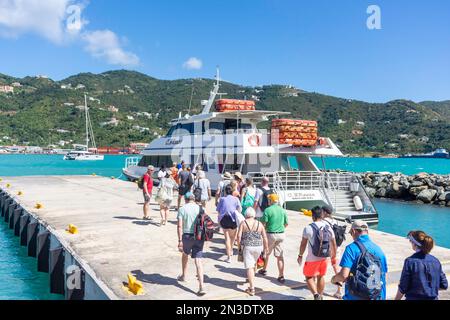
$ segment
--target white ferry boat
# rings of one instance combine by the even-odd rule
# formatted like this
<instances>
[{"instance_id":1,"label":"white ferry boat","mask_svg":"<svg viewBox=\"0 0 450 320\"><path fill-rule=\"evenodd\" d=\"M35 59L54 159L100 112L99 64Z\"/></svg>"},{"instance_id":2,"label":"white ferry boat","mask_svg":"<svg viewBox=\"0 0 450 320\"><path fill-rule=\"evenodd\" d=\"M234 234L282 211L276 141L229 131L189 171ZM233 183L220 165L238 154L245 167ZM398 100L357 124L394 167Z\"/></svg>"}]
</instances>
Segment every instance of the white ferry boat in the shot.
<instances>
[{"instance_id":1,"label":"white ferry boat","mask_svg":"<svg viewBox=\"0 0 450 320\"><path fill-rule=\"evenodd\" d=\"M319 138L320 142L308 147L303 147L285 143L281 144L272 131L258 128L258 124L266 122L272 117L286 117L289 112L258 110L241 110L221 112L211 109L219 92L220 84L219 73L208 101L202 101L203 110L200 114L180 116L170 122L171 126L166 136L154 140L142 151L142 158L127 158L122 172L129 180L134 181L140 178L145 172L148 165L152 165L158 168L163 165L170 167L173 162L179 163L183 160L192 167L201 164L210 181L214 192L224 172L240 172L244 175L253 177L257 185L265 175L269 178L271 186L280 197L282 204L291 210L310 209L317 205L328 205L334 208L336 218L342 221L351 221L355 219L362 219L372 224L378 223L378 215L372 201L367 195L358 177L350 173L323 172L317 166L311 157L343 156L342 151L328 138ZM359 200L355 201L356 196Z\"/></svg>"},{"instance_id":2,"label":"white ferry boat","mask_svg":"<svg viewBox=\"0 0 450 320\"><path fill-rule=\"evenodd\" d=\"M68 152L63 158L64 160L81 161L100 161L104 160L104 156L90 150L97 150L94 136L87 103L87 97L85 94L85 111L86 145L74 145L74 149ZM92 141L93 148L89 149L89 142Z\"/></svg>"}]
</instances>

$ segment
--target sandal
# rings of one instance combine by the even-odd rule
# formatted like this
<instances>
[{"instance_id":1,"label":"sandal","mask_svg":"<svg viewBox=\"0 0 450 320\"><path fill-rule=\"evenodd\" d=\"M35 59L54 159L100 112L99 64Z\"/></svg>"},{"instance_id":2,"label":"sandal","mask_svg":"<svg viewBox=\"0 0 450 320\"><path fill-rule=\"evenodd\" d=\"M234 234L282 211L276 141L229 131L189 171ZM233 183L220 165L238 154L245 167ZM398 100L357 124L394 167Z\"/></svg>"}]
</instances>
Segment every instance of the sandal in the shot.
<instances>
[{"instance_id":1,"label":"sandal","mask_svg":"<svg viewBox=\"0 0 450 320\"><path fill-rule=\"evenodd\" d=\"M258 271L258 275L259 274L263 276L266 276L267 274L267 270L262 269Z\"/></svg>"},{"instance_id":2,"label":"sandal","mask_svg":"<svg viewBox=\"0 0 450 320\"><path fill-rule=\"evenodd\" d=\"M251 296L254 296L255 294L255 290L254 288L250 288L250 287L246 289L245 292Z\"/></svg>"},{"instance_id":3,"label":"sandal","mask_svg":"<svg viewBox=\"0 0 450 320\"><path fill-rule=\"evenodd\" d=\"M177 277L177 281L181 282L185 282L185 278L181 275Z\"/></svg>"},{"instance_id":4,"label":"sandal","mask_svg":"<svg viewBox=\"0 0 450 320\"><path fill-rule=\"evenodd\" d=\"M277 280L279 282L283 284L285 283L285 279L284 276L280 276L282 277L278 277Z\"/></svg>"},{"instance_id":5,"label":"sandal","mask_svg":"<svg viewBox=\"0 0 450 320\"><path fill-rule=\"evenodd\" d=\"M203 296L207 293L202 289L198 291L197 294L199 296Z\"/></svg>"},{"instance_id":6,"label":"sandal","mask_svg":"<svg viewBox=\"0 0 450 320\"><path fill-rule=\"evenodd\" d=\"M337 292L332 296L335 298L339 300L342 300L342 294Z\"/></svg>"}]
</instances>

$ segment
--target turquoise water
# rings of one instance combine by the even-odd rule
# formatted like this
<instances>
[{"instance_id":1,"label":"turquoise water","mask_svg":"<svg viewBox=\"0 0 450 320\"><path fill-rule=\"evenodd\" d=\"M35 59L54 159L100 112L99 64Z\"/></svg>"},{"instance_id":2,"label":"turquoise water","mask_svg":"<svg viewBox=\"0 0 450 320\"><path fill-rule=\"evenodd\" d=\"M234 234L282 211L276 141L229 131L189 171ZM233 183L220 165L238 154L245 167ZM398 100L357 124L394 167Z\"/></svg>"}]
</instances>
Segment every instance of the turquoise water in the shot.
<instances>
[{"instance_id":1,"label":"turquoise water","mask_svg":"<svg viewBox=\"0 0 450 320\"><path fill-rule=\"evenodd\" d=\"M48 275L36 272L36 259L27 257L25 248L20 247L17 239L2 221L0 223L0 299L61 299L62 296L48 294L49 284ZM94 174L110 177L120 177L126 156L106 156L104 161L81 162L75 161L63 161L61 155L0 155L0 177L7 181L7 176L52 175L89 175ZM450 233L446 230L450 223L450 209L427 205L419 205L393 201L377 200L376 205L380 215L380 223L377 228L383 231L403 236L409 231L415 229L421 229L434 237L438 245L450 248ZM423 172L446 174L450 174L450 160L432 159L392 159L370 158L326 158L326 169L339 169L358 172L373 171L379 171L402 172L406 174L412 174ZM315 160L318 166L323 166L320 158Z\"/></svg>"},{"instance_id":2,"label":"turquoise water","mask_svg":"<svg viewBox=\"0 0 450 320\"><path fill-rule=\"evenodd\" d=\"M377 229L385 232L407 237L407 233L412 230L421 230L432 236L438 246L450 248L450 232L448 232L448 226L450 226L450 208L440 207L429 205L420 205L409 203L390 200L376 200L375 203L379 213L379 224Z\"/></svg>"},{"instance_id":3,"label":"turquoise water","mask_svg":"<svg viewBox=\"0 0 450 320\"><path fill-rule=\"evenodd\" d=\"M35 258L28 257L26 247L20 247L18 239L2 220L0 223L0 300L50 300L63 299L64 296L49 294L49 277L47 273L37 273L37 263Z\"/></svg>"},{"instance_id":4,"label":"turquoise water","mask_svg":"<svg viewBox=\"0 0 450 320\"><path fill-rule=\"evenodd\" d=\"M369 171L388 172L401 172L408 175L411 175L423 172L439 174L450 174L450 159L418 159L410 158L412 159L402 158L325 158L325 169L340 169L355 172L365 172ZM322 170L323 168L322 162L321 158L315 158L314 161Z\"/></svg>"}]
</instances>

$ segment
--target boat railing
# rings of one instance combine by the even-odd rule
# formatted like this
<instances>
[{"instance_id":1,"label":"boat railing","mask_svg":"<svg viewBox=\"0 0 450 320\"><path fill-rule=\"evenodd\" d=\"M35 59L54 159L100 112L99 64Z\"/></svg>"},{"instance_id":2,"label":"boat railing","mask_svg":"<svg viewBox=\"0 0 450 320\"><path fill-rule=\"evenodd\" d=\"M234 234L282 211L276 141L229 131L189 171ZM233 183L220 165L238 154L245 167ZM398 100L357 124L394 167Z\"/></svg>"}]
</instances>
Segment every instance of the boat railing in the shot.
<instances>
[{"instance_id":1,"label":"boat railing","mask_svg":"<svg viewBox=\"0 0 450 320\"><path fill-rule=\"evenodd\" d=\"M137 166L140 161L141 158L137 157L127 157L125 160L125 166L124 168L126 169L132 166Z\"/></svg>"}]
</instances>

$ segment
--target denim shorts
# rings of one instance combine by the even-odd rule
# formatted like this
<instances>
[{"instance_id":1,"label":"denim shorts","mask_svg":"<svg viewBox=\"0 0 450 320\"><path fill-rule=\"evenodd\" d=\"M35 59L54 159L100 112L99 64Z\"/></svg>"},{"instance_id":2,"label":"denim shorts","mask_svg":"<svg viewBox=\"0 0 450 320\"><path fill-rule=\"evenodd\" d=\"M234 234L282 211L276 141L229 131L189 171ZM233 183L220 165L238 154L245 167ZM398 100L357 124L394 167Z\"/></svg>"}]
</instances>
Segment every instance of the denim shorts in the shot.
<instances>
[{"instance_id":1,"label":"denim shorts","mask_svg":"<svg viewBox=\"0 0 450 320\"><path fill-rule=\"evenodd\" d=\"M193 234L183 234L182 239L183 248L183 252L187 255L191 254L191 257L195 259L196 258L201 258L203 257L203 253L204 241L202 240L196 240Z\"/></svg>"}]
</instances>

